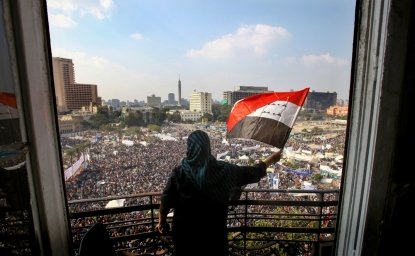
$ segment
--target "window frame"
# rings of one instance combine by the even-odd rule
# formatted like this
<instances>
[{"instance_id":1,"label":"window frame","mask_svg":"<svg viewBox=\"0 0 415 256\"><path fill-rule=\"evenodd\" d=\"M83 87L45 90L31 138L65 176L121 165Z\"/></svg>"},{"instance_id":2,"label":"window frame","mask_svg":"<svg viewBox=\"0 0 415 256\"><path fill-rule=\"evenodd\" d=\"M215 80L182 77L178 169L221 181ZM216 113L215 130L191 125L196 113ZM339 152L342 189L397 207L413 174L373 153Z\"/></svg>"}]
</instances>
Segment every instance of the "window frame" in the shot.
<instances>
[{"instance_id":1,"label":"window frame","mask_svg":"<svg viewBox=\"0 0 415 256\"><path fill-rule=\"evenodd\" d=\"M17 64L21 98L23 117L22 133L30 144L30 150L28 170L31 187L32 203L36 235L42 255L71 255L71 236L61 159L53 83L51 59L51 51L46 6L46 0L8 0L12 14L11 22L14 28L14 41L16 60L11 60ZM337 225L336 255L361 255L371 193L372 179L376 163L383 151L379 149L379 128L383 100L387 99L387 95L382 94L384 69L386 57L385 52L388 41L388 29L390 8L392 0L379 1L373 0L356 0L356 16L349 114L345 152L345 166L342 179L341 200ZM394 142L392 136L386 138L387 142ZM389 152L386 158L391 160L393 152ZM390 165L386 164L383 168L387 170Z\"/></svg>"}]
</instances>

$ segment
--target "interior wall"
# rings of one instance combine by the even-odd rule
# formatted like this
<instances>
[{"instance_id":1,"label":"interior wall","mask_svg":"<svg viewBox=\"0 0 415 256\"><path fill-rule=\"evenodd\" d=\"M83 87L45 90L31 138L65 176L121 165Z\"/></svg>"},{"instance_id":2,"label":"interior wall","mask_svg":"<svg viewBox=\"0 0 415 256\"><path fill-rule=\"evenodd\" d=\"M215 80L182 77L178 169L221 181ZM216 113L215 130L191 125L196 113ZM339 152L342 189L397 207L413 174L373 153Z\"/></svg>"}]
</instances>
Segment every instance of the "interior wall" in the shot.
<instances>
[{"instance_id":1,"label":"interior wall","mask_svg":"<svg viewBox=\"0 0 415 256\"><path fill-rule=\"evenodd\" d=\"M409 168L410 152L413 146L409 132L409 119L412 109L411 99L415 98L413 86L415 81L413 71L415 67L415 46L414 5L412 0L392 1L388 21L388 40L385 55L385 61L382 85L382 92L374 169L371 179L371 185L363 246L362 255L404 255L413 250L412 235L404 235L415 228L412 211L409 209L415 195L414 182L414 169Z\"/></svg>"}]
</instances>

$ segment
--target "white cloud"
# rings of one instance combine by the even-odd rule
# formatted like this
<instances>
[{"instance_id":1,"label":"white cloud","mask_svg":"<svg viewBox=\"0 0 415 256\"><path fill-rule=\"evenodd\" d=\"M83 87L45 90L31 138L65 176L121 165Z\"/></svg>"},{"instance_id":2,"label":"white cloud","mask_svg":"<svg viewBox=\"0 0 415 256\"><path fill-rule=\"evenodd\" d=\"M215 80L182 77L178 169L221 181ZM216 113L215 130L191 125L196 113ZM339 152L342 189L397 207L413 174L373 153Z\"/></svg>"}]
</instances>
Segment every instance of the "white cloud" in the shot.
<instances>
[{"instance_id":1,"label":"white cloud","mask_svg":"<svg viewBox=\"0 0 415 256\"><path fill-rule=\"evenodd\" d=\"M63 14L50 14L49 18L49 22L51 25L52 26L63 28L71 28L76 26L78 24L69 16L67 16Z\"/></svg>"},{"instance_id":2,"label":"white cloud","mask_svg":"<svg viewBox=\"0 0 415 256\"><path fill-rule=\"evenodd\" d=\"M349 61L345 59L337 58L336 58L332 56L328 53L324 54L318 55L311 54L313 55L306 55L301 57L301 63L306 66L310 67L315 66L327 65L340 66L344 66L349 65Z\"/></svg>"},{"instance_id":3,"label":"white cloud","mask_svg":"<svg viewBox=\"0 0 415 256\"><path fill-rule=\"evenodd\" d=\"M260 56L266 53L271 45L276 42L284 39L290 36L290 33L285 29L281 27L277 27L261 24L255 25L244 25L237 29L237 31L233 34L228 34L207 43L199 50L192 49L187 52L186 56L190 58L196 58L198 57L215 59L235 56L246 55Z\"/></svg>"},{"instance_id":4,"label":"white cloud","mask_svg":"<svg viewBox=\"0 0 415 256\"><path fill-rule=\"evenodd\" d=\"M52 10L56 10L61 11L66 13L74 11L76 8L76 1L68 0L47 0L47 5L48 9Z\"/></svg>"},{"instance_id":5,"label":"white cloud","mask_svg":"<svg viewBox=\"0 0 415 256\"><path fill-rule=\"evenodd\" d=\"M72 59L75 71L75 82L80 83L96 84L98 87L98 95L106 99L118 98L123 99L143 99L146 95L150 95L160 91L161 86L159 84L165 85L166 81L159 82L160 78L159 74L140 72L128 66L124 66L104 57L91 55L85 52L77 51L73 51L61 48L52 49L52 56ZM147 86L150 84L154 85L158 84L160 87L152 86ZM167 92L162 94L167 96Z\"/></svg>"},{"instance_id":6,"label":"white cloud","mask_svg":"<svg viewBox=\"0 0 415 256\"><path fill-rule=\"evenodd\" d=\"M140 41L144 38L143 37L141 34L137 33L134 33L130 35L130 39L131 38L135 40Z\"/></svg>"},{"instance_id":7,"label":"white cloud","mask_svg":"<svg viewBox=\"0 0 415 256\"><path fill-rule=\"evenodd\" d=\"M286 57L282 59L281 58L281 63L285 64L286 65L291 65L296 64L297 60L295 57L289 56L290 57Z\"/></svg>"},{"instance_id":8,"label":"white cloud","mask_svg":"<svg viewBox=\"0 0 415 256\"><path fill-rule=\"evenodd\" d=\"M51 14L63 13L68 16L71 16L77 13L81 15L91 15L97 19L102 20L111 17L111 14L114 8L114 4L112 0L48 0L47 3L48 9Z\"/></svg>"},{"instance_id":9,"label":"white cloud","mask_svg":"<svg viewBox=\"0 0 415 256\"><path fill-rule=\"evenodd\" d=\"M99 68L109 64L110 62L106 59L102 57L96 56L91 56L83 52L71 51L65 50L67 49L58 48L56 49L52 49L52 53L53 57L61 57L65 58L72 59L75 66L75 70L78 65Z\"/></svg>"}]
</instances>

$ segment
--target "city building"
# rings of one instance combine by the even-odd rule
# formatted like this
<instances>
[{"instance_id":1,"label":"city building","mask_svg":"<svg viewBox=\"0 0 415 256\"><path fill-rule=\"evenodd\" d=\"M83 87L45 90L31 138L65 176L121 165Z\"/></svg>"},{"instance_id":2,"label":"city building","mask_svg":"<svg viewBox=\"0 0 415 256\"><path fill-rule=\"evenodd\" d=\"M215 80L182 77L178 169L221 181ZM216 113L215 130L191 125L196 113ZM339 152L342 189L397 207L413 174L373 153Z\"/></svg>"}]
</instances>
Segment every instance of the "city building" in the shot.
<instances>
[{"instance_id":1,"label":"city building","mask_svg":"<svg viewBox=\"0 0 415 256\"><path fill-rule=\"evenodd\" d=\"M161 97L155 96L154 94L151 96L147 96L147 106L150 107L161 108Z\"/></svg>"},{"instance_id":2,"label":"city building","mask_svg":"<svg viewBox=\"0 0 415 256\"><path fill-rule=\"evenodd\" d=\"M196 122L200 120L203 115L203 113L199 111L183 110L178 111L180 112L181 121L185 122L189 121Z\"/></svg>"},{"instance_id":3,"label":"city building","mask_svg":"<svg viewBox=\"0 0 415 256\"><path fill-rule=\"evenodd\" d=\"M75 76L74 65L71 59L62 58L58 57L53 57L52 60L53 69L53 73L55 92L55 96L57 104L57 108L58 112L64 112L68 110L78 110L85 106L89 106L91 104L99 106L101 105L101 99L98 95L97 85L91 84L80 84L75 82Z\"/></svg>"},{"instance_id":4,"label":"city building","mask_svg":"<svg viewBox=\"0 0 415 256\"><path fill-rule=\"evenodd\" d=\"M67 111L68 109L66 104L65 87L71 85L75 83L75 78L74 65L71 59L62 58L58 57L53 57L52 60L53 70L53 74L55 89L55 96L56 100L57 108L59 112Z\"/></svg>"},{"instance_id":5,"label":"city building","mask_svg":"<svg viewBox=\"0 0 415 256\"><path fill-rule=\"evenodd\" d=\"M121 108L121 101L118 99L110 99L107 104L113 108L115 110L117 110Z\"/></svg>"},{"instance_id":6,"label":"city building","mask_svg":"<svg viewBox=\"0 0 415 256\"><path fill-rule=\"evenodd\" d=\"M199 112L203 114L206 113L212 114L212 94L207 92L193 92L191 95L189 100L190 102L189 111Z\"/></svg>"},{"instance_id":7,"label":"city building","mask_svg":"<svg viewBox=\"0 0 415 256\"><path fill-rule=\"evenodd\" d=\"M130 106L132 107L123 106L121 109L122 114L125 118L133 113L139 113L140 119L140 121L144 123L145 124L152 122L153 120L154 114L153 116L154 109L153 107L145 106Z\"/></svg>"},{"instance_id":8,"label":"city building","mask_svg":"<svg viewBox=\"0 0 415 256\"><path fill-rule=\"evenodd\" d=\"M346 106L339 106L335 105L337 106L332 106L327 109L326 111L327 115L332 116L347 116L348 114L348 107Z\"/></svg>"},{"instance_id":9,"label":"city building","mask_svg":"<svg viewBox=\"0 0 415 256\"><path fill-rule=\"evenodd\" d=\"M224 91L223 94L223 102L228 104L229 105L233 105L238 101L249 96L255 95L260 93L269 92L268 87L247 86L237 86L235 91Z\"/></svg>"},{"instance_id":10,"label":"city building","mask_svg":"<svg viewBox=\"0 0 415 256\"><path fill-rule=\"evenodd\" d=\"M174 93L169 93L168 95L168 99L167 103L170 105L174 105L176 103L175 98L175 97Z\"/></svg>"},{"instance_id":11,"label":"city building","mask_svg":"<svg viewBox=\"0 0 415 256\"><path fill-rule=\"evenodd\" d=\"M337 99L336 105L341 106L348 106L348 99Z\"/></svg>"},{"instance_id":12,"label":"city building","mask_svg":"<svg viewBox=\"0 0 415 256\"><path fill-rule=\"evenodd\" d=\"M81 116L71 115L61 115L63 116L59 116L58 121L59 128L59 132L62 134L73 133L77 132L82 131L82 124L81 122L85 119Z\"/></svg>"},{"instance_id":13,"label":"city building","mask_svg":"<svg viewBox=\"0 0 415 256\"><path fill-rule=\"evenodd\" d=\"M82 109L82 107L88 106L91 104L101 106L101 99L98 95L97 89L97 85L91 84L80 84L76 83L74 84L70 84L65 86L66 104L67 109L72 110L77 110Z\"/></svg>"},{"instance_id":14,"label":"city building","mask_svg":"<svg viewBox=\"0 0 415 256\"><path fill-rule=\"evenodd\" d=\"M325 111L331 106L332 106L336 105L337 99L337 93L335 92L318 92L312 91L310 92L309 92L305 102L304 105L304 109L308 110L319 111Z\"/></svg>"}]
</instances>

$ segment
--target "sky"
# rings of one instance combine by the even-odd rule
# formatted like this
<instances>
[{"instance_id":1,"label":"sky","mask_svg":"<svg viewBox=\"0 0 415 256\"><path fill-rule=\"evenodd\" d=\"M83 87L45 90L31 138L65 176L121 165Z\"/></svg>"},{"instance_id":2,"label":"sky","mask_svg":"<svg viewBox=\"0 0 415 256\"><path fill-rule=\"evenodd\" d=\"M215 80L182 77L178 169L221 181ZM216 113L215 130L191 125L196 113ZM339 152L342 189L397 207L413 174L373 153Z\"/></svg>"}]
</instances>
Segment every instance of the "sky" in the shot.
<instances>
[{"instance_id":1,"label":"sky","mask_svg":"<svg viewBox=\"0 0 415 256\"><path fill-rule=\"evenodd\" d=\"M338 99L348 99L349 94L355 9L355 1L349 0L163 0L47 0L52 56L73 59L76 83L98 84L98 95L105 100L113 99L146 101L148 95L160 96L163 102L169 93L174 93L177 101L179 78L182 85L182 98L189 98L192 92L210 92L214 100L221 100L224 91L233 91L238 86L265 86L272 91L300 90L307 87L318 92L337 92Z\"/></svg>"}]
</instances>

